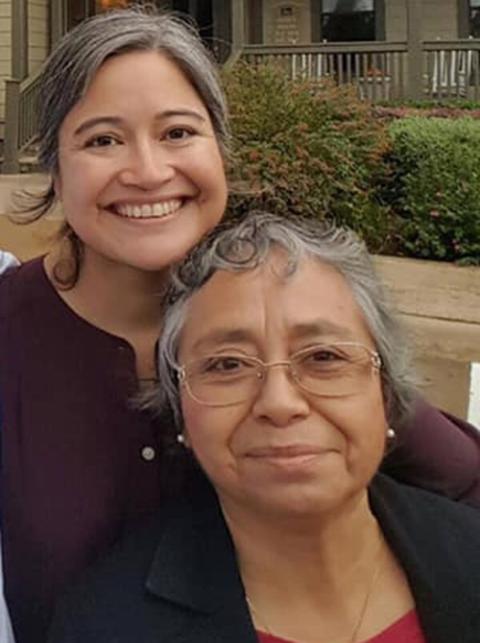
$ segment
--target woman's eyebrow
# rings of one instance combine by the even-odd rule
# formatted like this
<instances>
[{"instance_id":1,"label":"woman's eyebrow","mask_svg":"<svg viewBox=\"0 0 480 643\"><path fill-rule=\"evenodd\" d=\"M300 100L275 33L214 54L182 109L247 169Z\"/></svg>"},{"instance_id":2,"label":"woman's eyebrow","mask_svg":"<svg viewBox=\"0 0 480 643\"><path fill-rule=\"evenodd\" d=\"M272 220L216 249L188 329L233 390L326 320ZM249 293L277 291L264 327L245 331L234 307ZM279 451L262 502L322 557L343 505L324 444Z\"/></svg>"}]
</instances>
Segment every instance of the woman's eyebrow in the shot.
<instances>
[{"instance_id":1,"label":"woman's eyebrow","mask_svg":"<svg viewBox=\"0 0 480 643\"><path fill-rule=\"evenodd\" d=\"M172 109L168 110L164 110L155 115L155 120L159 120L172 117L182 116L193 117L200 121L206 121L206 118L199 112L195 110L185 109Z\"/></svg>"},{"instance_id":2,"label":"woman's eyebrow","mask_svg":"<svg viewBox=\"0 0 480 643\"><path fill-rule=\"evenodd\" d=\"M74 132L74 136L77 136L90 129L98 125L112 125L118 127L122 125L124 120L119 117L111 116L100 116L98 117L94 117L83 122L76 128Z\"/></svg>"},{"instance_id":3,"label":"woman's eyebrow","mask_svg":"<svg viewBox=\"0 0 480 643\"><path fill-rule=\"evenodd\" d=\"M192 348L195 350L212 347L216 345L227 343L247 343L252 341L252 333L247 330L242 329L224 328L218 328L200 338L194 343Z\"/></svg>"},{"instance_id":4,"label":"woman's eyebrow","mask_svg":"<svg viewBox=\"0 0 480 643\"><path fill-rule=\"evenodd\" d=\"M312 322L295 324L291 331L294 336L299 338L325 336L334 336L345 340L354 338L354 335L349 327L335 323L329 320L320 319Z\"/></svg>"},{"instance_id":5,"label":"woman's eyebrow","mask_svg":"<svg viewBox=\"0 0 480 643\"><path fill-rule=\"evenodd\" d=\"M78 126L74 132L74 136L77 136L98 125L112 125L116 127L120 127L124 124L124 120L120 117L114 116L100 116L98 117L94 117L85 121ZM202 122L206 121L205 117L197 111L188 109L173 109L171 110L165 110L156 114L154 118L157 121L168 118L181 116L192 117Z\"/></svg>"}]
</instances>

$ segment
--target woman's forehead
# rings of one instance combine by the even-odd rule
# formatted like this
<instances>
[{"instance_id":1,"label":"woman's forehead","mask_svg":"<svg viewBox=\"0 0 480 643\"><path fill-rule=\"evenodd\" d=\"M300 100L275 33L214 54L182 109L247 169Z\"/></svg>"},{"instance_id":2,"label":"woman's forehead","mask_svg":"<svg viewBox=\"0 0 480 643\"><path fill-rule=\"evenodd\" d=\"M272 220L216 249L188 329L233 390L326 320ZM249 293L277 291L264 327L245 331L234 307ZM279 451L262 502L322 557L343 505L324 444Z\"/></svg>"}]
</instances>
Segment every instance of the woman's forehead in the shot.
<instances>
[{"instance_id":1,"label":"woman's forehead","mask_svg":"<svg viewBox=\"0 0 480 643\"><path fill-rule=\"evenodd\" d=\"M139 50L124 53L110 57L98 68L79 99L71 108L62 122L62 130L70 122L93 112L103 114L122 114L135 106L137 102L143 103L146 113L191 107L201 114L203 118L209 120L209 114L204 102L190 80L174 60L161 52L153 50ZM139 69L143 70L141 74L137 74Z\"/></svg>"},{"instance_id":2,"label":"woman's forehead","mask_svg":"<svg viewBox=\"0 0 480 643\"><path fill-rule=\"evenodd\" d=\"M221 339L246 337L264 333L281 333L298 336L327 336L345 340L368 336L365 322L348 283L336 269L329 265L313 259L301 259L294 273L284 271L285 262L278 264L278 256L255 269L238 272L217 271L212 277L192 298L189 305L186 322L182 334L182 343L193 346L208 337L211 344Z\"/></svg>"}]
</instances>

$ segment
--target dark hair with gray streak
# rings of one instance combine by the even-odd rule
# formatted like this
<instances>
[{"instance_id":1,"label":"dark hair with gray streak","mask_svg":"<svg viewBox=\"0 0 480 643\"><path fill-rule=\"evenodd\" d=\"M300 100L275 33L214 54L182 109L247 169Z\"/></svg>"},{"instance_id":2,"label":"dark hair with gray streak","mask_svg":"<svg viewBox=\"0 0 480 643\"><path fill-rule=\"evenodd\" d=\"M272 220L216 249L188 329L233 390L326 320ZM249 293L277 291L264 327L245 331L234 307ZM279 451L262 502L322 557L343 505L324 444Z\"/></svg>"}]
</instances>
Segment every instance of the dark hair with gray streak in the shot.
<instances>
[{"instance_id":1,"label":"dark hair with gray streak","mask_svg":"<svg viewBox=\"0 0 480 643\"><path fill-rule=\"evenodd\" d=\"M265 213L252 212L240 222L227 223L215 230L198 245L180 265L173 269L170 289L165 298L164 325L159 347L159 375L162 392L157 401L161 408L170 405L178 425L182 423L176 369L178 347L192 295L202 287L217 270L237 272L251 270L267 261L274 247L283 250L286 256L286 276L293 273L304 259L312 258L335 268L346 280L362 313L382 360L382 383L388 423L399 430L409 414L414 393L413 376L406 345L400 327L387 302L383 288L375 272L366 247L354 232L321 222L301 220L293 221Z\"/></svg>"},{"instance_id":2,"label":"dark hair with gray streak","mask_svg":"<svg viewBox=\"0 0 480 643\"><path fill-rule=\"evenodd\" d=\"M59 171L58 154L59 130L66 116L86 92L96 73L107 59L133 51L157 51L163 53L178 66L198 93L210 116L219 147L225 159L228 155L229 137L226 101L220 85L216 64L193 26L174 14L158 12L152 4L135 6L129 9L110 11L85 20L62 38L46 62L41 76L38 105L39 121L39 161L43 169L53 177ZM55 203L55 193L52 181L46 191L33 201L33 205L23 212L29 212L28 220L36 220L48 212ZM81 261L81 242L69 227L65 226L62 234L71 240L74 257L78 265L71 285L75 284Z\"/></svg>"}]
</instances>

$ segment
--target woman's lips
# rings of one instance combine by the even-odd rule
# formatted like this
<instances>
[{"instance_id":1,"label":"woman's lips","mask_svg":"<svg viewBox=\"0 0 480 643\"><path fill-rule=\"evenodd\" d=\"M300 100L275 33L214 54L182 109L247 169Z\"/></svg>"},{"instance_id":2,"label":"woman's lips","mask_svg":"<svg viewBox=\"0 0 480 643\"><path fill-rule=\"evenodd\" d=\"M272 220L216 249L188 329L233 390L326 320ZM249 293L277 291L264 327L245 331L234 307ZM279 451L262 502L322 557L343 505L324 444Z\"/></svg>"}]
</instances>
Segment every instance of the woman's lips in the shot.
<instances>
[{"instance_id":1,"label":"woman's lips","mask_svg":"<svg viewBox=\"0 0 480 643\"><path fill-rule=\"evenodd\" d=\"M254 448L248 451L245 455L245 460L253 466L265 468L291 481L300 479L304 480L306 475L309 480L313 474L314 475L318 467L323 461L328 462L329 458L332 454L339 453L338 449L320 447L312 445L287 445L289 446L271 447L264 447Z\"/></svg>"},{"instance_id":2,"label":"woman's lips","mask_svg":"<svg viewBox=\"0 0 480 643\"><path fill-rule=\"evenodd\" d=\"M308 462L317 458L322 455L333 452L335 449L329 449L312 445L289 445L285 446L281 446L271 447L273 446L253 448L246 453L246 457L258 460L281 464L295 463L299 464Z\"/></svg>"}]
</instances>

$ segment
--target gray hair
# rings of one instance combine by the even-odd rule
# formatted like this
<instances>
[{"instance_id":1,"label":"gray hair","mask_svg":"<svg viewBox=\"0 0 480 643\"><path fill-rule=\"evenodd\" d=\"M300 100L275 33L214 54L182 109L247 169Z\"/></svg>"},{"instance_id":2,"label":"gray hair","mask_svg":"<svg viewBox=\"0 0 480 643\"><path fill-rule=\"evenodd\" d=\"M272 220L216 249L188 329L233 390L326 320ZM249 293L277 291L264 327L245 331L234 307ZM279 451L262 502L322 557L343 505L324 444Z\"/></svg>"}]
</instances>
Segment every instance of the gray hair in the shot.
<instances>
[{"instance_id":1,"label":"gray hair","mask_svg":"<svg viewBox=\"0 0 480 643\"><path fill-rule=\"evenodd\" d=\"M216 137L223 156L227 157L229 137L226 102L220 83L215 62L202 42L195 28L184 20L170 13L160 13L152 6L138 6L129 9L112 11L94 16L82 22L62 38L47 61L42 73L38 106L39 114L39 161L44 170L53 173L58 172L58 136L61 125L66 116L85 93L99 68L108 58L135 51L158 51L164 53L181 69L198 93L210 116ZM43 207L43 213L53 204L54 196L52 191L49 204Z\"/></svg>"},{"instance_id":2,"label":"gray hair","mask_svg":"<svg viewBox=\"0 0 480 643\"><path fill-rule=\"evenodd\" d=\"M354 232L322 222L310 220L290 220L266 213L252 212L239 222L231 222L219 227L194 248L183 262L173 269L170 289L165 298L164 324L159 346L159 376L162 387L161 398L157 396L156 403L162 408L170 405L178 425L182 424L177 375L177 356L180 338L188 313L191 296L202 287L217 270L235 272L252 270L265 262L274 248L280 248L286 255L286 276L293 273L304 259L313 258L334 268L345 278L362 313L382 361L382 385L388 423L397 429L402 426L410 412L414 395L413 378L408 351L401 328L389 306L382 286L376 274L366 247Z\"/></svg>"}]
</instances>

